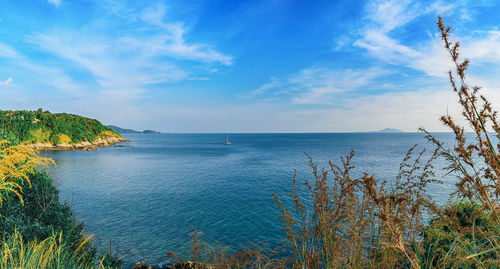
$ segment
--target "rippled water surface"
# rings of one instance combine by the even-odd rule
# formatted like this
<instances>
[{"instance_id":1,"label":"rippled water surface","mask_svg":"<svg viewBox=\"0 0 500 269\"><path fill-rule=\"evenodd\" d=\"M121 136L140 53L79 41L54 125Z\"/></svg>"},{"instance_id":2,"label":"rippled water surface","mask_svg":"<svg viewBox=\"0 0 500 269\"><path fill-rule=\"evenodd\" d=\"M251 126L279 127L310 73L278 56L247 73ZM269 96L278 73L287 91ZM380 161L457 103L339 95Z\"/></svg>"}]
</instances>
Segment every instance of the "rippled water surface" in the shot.
<instances>
[{"instance_id":1,"label":"rippled water surface","mask_svg":"<svg viewBox=\"0 0 500 269\"><path fill-rule=\"evenodd\" d=\"M61 198L69 201L79 219L85 223L88 232L99 235L98 242L107 247L110 240L129 264L134 261L147 259L151 262L162 262L168 250L187 256L192 238L192 225L199 231L201 240L208 242L215 240L225 246L236 247L246 242L266 242L277 246L282 238L278 216L279 212L273 201L273 193L277 193L283 200L290 190L294 169L297 169L297 179L300 183L312 177L306 153L321 166L326 166L329 160L338 161L339 157L348 154L351 148L355 150L355 176L367 172L380 178L393 179L406 152L414 144L427 145L422 133L382 134L375 133L345 133L339 134L229 134L232 145L224 145L225 134L124 134L134 142L122 143L123 147L110 147L90 152L48 152L58 165L50 170L61 192ZM453 185L451 176L440 186L432 186L430 192L439 202L445 202ZM450 143L452 138L449 134L435 134L441 139ZM436 167L444 167L439 161Z\"/></svg>"}]
</instances>

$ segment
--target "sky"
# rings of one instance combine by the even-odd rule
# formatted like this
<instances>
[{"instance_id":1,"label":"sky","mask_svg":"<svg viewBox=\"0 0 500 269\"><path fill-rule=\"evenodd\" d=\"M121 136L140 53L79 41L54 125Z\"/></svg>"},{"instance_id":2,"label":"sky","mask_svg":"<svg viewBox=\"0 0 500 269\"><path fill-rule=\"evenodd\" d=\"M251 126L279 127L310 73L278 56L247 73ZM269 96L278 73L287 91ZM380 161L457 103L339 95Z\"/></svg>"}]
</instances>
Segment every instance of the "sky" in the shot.
<instances>
[{"instance_id":1,"label":"sky","mask_svg":"<svg viewBox=\"0 0 500 269\"><path fill-rule=\"evenodd\" d=\"M452 38L460 41L462 54L471 60L467 83L483 86L483 94L495 105L500 105L500 1L463 0L447 1L358 1L354 0L332 1L271 0L253 1L173 1L151 0L146 1L106 0L0 0L0 110L45 110L77 114L97 119L103 123L140 130L153 129L165 132L346 132L369 131L392 128L413 132L422 126L431 131L448 131L439 121L439 117L447 113L458 118L460 110L447 78L451 63L446 54L436 26L437 16L453 27Z\"/></svg>"}]
</instances>

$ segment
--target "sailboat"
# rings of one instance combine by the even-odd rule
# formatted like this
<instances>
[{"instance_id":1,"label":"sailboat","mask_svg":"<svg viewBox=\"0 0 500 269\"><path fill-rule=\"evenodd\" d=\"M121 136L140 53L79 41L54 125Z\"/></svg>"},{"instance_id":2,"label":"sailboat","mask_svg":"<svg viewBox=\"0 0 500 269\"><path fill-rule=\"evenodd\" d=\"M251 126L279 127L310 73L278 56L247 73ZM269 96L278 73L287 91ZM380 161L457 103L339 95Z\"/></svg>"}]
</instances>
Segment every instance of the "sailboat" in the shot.
<instances>
[{"instance_id":1,"label":"sailboat","mask_svg":"<svg viewBox=\"0 0 500 269\"><path fill-rule=\"evenodd\" d=\"M231 143L228 139L228 135L226 135L226 141L223 143L226 145L231 145Z\"/></svg>"}]
</instances>

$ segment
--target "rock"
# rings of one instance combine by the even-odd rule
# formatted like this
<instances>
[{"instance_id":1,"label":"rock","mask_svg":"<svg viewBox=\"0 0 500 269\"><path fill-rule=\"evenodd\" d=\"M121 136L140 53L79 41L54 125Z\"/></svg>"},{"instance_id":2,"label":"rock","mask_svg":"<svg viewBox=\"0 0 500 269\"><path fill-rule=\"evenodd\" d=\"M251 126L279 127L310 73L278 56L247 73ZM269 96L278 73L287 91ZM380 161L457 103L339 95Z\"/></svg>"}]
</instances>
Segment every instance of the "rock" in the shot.
<instances>
[{"instance_id":1,"label":"rock","mask_svg":"<svg viewBox=\"0 0 500 269\"><path fill-rule=\"evenodd\" d=\"M146 261L139 261L141 262L136 262L132 267L131 269L191 269L200 268L213 269L213 267L211 266L207 266L203 264L198 263L194 263L190 261L179 262L174 264L162 265L153 266L147 265Z\"/></svg>"},{"instance_id":2,"label":"rock","mask_svg":"<svg viewBox=\"0 0 500 269\"><path fill-rule=\"evenodd\" d=\"M139 261L141 262L137 262L130 268L133 269L152 269L152 267L147 265L145 261Z\"/></svg>"},{"instance_id":3,"label":"rock","mask_svg":"<svg viewBox=\"0 0 500 269\"><path fill-rule=\"evenodd\" d=\"M37 150L46 150L50 151L55 150L63 150L61 151L74 150L87 151L96 150L100 147L107 147L122 142L130 142L132 141L122 137L109 136L100 137L96 138L96 140L92 142L84 141L77 143L73 144L63 143L58 144L44 143L40 143L30 144L26 145Z\"/></svg>"}]
</instances>

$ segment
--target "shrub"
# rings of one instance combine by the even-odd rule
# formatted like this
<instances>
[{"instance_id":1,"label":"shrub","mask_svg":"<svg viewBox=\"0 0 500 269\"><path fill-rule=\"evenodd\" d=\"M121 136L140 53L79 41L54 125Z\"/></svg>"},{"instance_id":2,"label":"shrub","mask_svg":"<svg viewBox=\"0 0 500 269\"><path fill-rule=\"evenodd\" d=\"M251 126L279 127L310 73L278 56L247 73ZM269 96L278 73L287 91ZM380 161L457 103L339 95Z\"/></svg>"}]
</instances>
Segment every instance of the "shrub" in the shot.
<instances>
[{"instance_id":1,"label":"shrub","mask_svg":"<svg viewBox=\"0 0 500 269\"><path fill-rule=\"evenodd\" d=\"M40 170L30 177L31 185L30 189L27 182L21 184L24 190L23 196L24 206L21 202L19 198L11 193L5 195L5 199L3 204L0 208L0 228L1 234L5 237L9 237L15 234L16 231L21 234L25 241L31 241L36 239L43 240L50 237L55 233L62 232L63 239L62 242L69 246L76 244L84 238L83 225L76 220L69 204L65 202L61 204L59 201L59 192L53 184L53 180L48 175L46 171Z\"/></svg>"},{"instance_id":2,"label":"shrub","mask_svg":"<svg viewBox=\"0 0 500 269\"><path fill-rule=\"evenodd\" d=\"M423 240L422 245L423 249L422 258L425 267L445 268L478 268L498 265L500 258L499 252L490 248L492 243L498 245L498 238L500 238L500 231L495 221L491 217L491 211L486 210L481 203L465 200L448 205L443 211L443 214L432 219L427 227L423 231Z\"/></svg>"},{"instance_id":3,"label":"shrub","mask_svg":"<svg viewBox=\"0 0 500 269\"><path fill-rule=\"evenodd\" d=\"M32 263L36 264L42 258L40 255L44 255L51 265L47 268L96 268L99 264L100 268L118 268L122 266L122 260L116 255L107 252L97 256L97 250L92 245L92 237L85 234L83 224L77 221L68 202L60 203L59 190L54 186L52 178L48 176L47 171L38 169L34 175L30 175L31 189L26 181L22 185L24 191L23 195L24 205L18 196L13 193L6 193L3 205L0 208L0 233L4 241L11 249L24 248L25 256L15 256L8 259L4 257L4 261L11 265L24 264L26 258L26 266L21 268L37 268L36 266L32 267ZM58 255L63 258L54 257L50 255ZM41 254L40 251L48 253ZM16 255L21 255L15 251Z\"/></svg>"}]
</instances>

